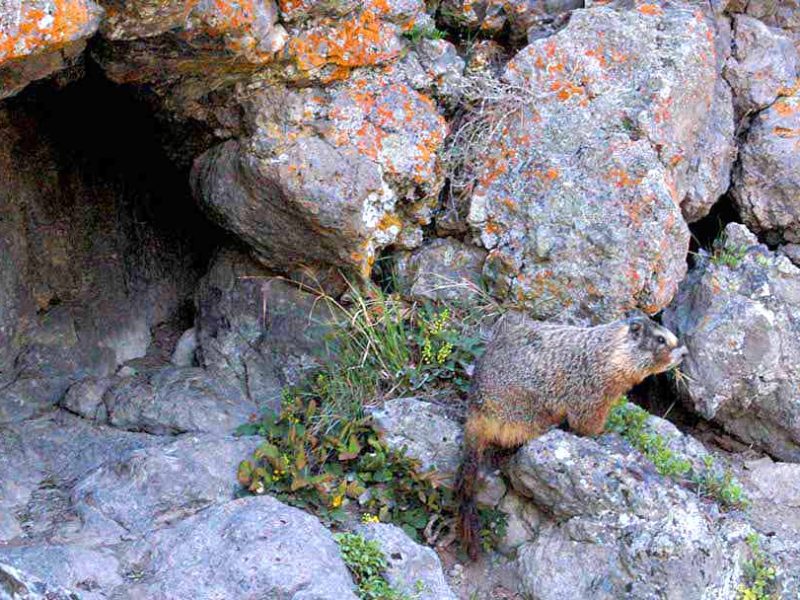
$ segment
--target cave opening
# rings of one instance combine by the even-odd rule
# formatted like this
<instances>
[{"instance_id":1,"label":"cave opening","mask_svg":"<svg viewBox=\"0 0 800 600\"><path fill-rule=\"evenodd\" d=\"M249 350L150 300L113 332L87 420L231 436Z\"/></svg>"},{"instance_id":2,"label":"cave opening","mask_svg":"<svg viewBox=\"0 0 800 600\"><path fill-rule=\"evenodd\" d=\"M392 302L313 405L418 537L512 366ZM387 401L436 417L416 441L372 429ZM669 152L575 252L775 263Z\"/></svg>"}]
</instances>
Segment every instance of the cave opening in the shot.
<instances>
[{"instance_id":1,"label":"cave opening","mask_svg":"<svg viewBox=\"0 0 800 600\"><path fill-rule=\"evenodd\" d=\"M52 399L61 394L70 381L89 375L106 376L128 361L153 356L166 361L179 335L194 323L194 291L215 249L225 240L225 234L207 219L192 198L189 182L190 155L178 160L169 150L185 146L188 136L212 138L194 124L190 128L162 114L141 90L110 82L88 57L80 70L30 85L25 91L0 103L0 269L0 375L0 395L31 395L33 389Z\"/></svg>"}]
</instances>

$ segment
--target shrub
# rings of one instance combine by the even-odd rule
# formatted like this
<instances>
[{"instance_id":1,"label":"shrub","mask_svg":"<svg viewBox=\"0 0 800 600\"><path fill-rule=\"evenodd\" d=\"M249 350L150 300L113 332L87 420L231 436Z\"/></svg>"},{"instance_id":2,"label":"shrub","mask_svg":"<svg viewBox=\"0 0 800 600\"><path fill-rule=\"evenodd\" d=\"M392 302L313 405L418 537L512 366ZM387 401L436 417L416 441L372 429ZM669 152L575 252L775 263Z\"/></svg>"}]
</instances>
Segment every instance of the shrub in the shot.
<instances>
[{"instance_id":1,"label":"shrub","mask_svg":"<svg viewBox=\"0 0 800 600\"><path fill-rule=\"evenodd\" d=\"M348 533L340 533L333 536L339 546L342 557L352 574L357 585L359 598L363 600L411 600L408 596L393 588L383 576L387 566L386 558L376 541L368 541L358 534Z\"/></svg>"},{"instance_id":2,"label":"shrub","mask_svg":"<svg viewBox=\"0 0 800 600\"><path fill-rule=\"evenodd\" d=\"M779 596L775 589L775 582L777 575L777 569L768 559L760 546L760 540L758 534L752 533L747 538L747 543L750 549L751 558L744 564L744 574L747 584L741 584L738 589L737 600L778 600Z\"/></svg>"}]
</instances>

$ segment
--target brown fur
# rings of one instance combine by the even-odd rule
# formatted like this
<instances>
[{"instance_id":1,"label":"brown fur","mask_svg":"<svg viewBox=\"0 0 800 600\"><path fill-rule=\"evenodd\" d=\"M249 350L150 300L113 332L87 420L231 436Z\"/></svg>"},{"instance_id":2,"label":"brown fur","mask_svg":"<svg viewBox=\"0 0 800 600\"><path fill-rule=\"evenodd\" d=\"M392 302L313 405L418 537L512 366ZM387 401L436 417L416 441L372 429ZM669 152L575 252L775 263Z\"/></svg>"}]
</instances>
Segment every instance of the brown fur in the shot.
<instances>
[{"instance_id":1,"label":"brown fur","mask_svg":"<svg viewBox=\"0 0 800 600\"><path fill-rule=\"evenodd\" d=\"M476 368L470 395L471 405L465 431L465 458L457 478L456 491L460 504L459 535L471 558L478 557L480 524L474 500L475 479L485 452L489 447L515 448L566 420L571 430L580 435L597 435L603 432L610 408L618 398L649 375L665 371L679 363L686 351L678 346L677 337L642 314L609 324L586 328L534 321L514 312L505 317L496 326L493 337Z\"/></svg>"}]
</instances>

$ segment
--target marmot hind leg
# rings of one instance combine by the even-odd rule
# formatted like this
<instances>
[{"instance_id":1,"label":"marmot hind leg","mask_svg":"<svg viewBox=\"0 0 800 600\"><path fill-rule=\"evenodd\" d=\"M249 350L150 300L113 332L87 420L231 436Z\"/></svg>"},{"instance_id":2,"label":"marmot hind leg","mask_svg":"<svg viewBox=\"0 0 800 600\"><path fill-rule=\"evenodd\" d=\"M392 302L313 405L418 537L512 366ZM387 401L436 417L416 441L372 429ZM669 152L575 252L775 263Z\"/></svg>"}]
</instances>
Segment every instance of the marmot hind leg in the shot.
<instances>
[{"instance_id":1,"label":"marmot hind leg","mask_svg":"<svg viewBox=\"0 0 800 600\"><path fill-rule=\"evenodd\" d=\"M568 412L567 419L570 430L582 436L595 436L603 433L613 401L613 400L591 407L587 407L586 411L578 412Z\"/></svg>"}]
</instances>

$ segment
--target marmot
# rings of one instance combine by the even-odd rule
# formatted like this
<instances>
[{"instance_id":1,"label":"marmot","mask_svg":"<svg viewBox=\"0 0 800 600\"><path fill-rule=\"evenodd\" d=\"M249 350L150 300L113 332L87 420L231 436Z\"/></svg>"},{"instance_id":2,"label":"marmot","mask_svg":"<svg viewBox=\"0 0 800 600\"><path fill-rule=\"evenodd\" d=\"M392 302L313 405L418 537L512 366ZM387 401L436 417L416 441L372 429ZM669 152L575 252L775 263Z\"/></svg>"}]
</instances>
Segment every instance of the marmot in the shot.
<instances>
[{"instance_id":1,"label":"marmot","mask_svg":"<svg viewBox=\"0 0 800 600\"><path fill-rule=\"evenodd\" d=\"M535 321L518 313L509 313L498 322L484 354L477 363L470 392L470 408L464 436L465 455L456 482L456 495L460 502L458 533L470 557L475 560L478 556L480 523L474 500L476 478L484 452L488 447L515 448L566 420L571 430L580 435L597 435L603 431L610 408L619 397L648 376L665 371L679 364L687 352L673 333L641 313L608 324L592 327L579 327Z\"/></svg>"}]
</instances>

